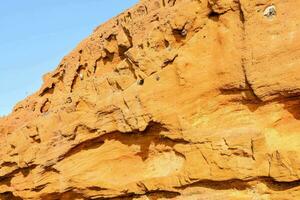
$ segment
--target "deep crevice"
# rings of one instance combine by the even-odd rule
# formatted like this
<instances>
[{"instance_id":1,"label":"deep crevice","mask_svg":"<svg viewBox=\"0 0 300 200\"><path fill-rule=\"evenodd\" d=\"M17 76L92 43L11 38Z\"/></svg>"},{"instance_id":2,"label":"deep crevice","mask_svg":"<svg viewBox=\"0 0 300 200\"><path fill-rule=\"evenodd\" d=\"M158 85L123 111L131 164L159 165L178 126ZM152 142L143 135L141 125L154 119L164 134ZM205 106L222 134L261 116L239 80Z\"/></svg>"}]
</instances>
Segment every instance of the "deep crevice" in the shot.
<instances>
[{"instance_id":1,"label":"deep crevice","mask_svg":"<svg viewBox=\"0 0 300 200\"><path fill-rule=\"evenodd\" d=\"M54 93L55 83L52 83L51 86L47 87L44 88L39 95L40 96L42 97L43 96L47 94L53 94Z\"/></svg>"},{"instance_id":2,"label":"deep crevice","mask_svg":"<svg viewBox=\"0 0 300 200\"><path fill-rule=\"evenodd\" d=\"M125 57L124 53L133 46L133 39L131 35L129 30L126 27L122 26L122 29L126 36L128 40L130 45L129 47L120 45L118 47L119 55L121 59L121 60L126 59L126 55Z\"/></svg>"},{"instance_id":3,"label":"deep crevice","mask_svg":"<svg viewBox=\"0 0 300 200\"><path fill-rule=\"evenodd\" d=\"M9 173L3 176L0 176L0 186L3 185L11 186L11 180L16 174L21 173L22 173L23 176L26 177L29 175L30 171L31 171L37 167L37 165L32 165L30 166L16 169Z\"/></svg>"},{"instance_id":4,"label":"deep crevice","mask_svg":"<svg viewBox=\"0 0 300 200\"><path fill-rule=\"evenodd\" d=\"M5 193L0 193L0 199L3 200L22 200L22 198L14 195L13 192L3 192Z\"/></svg>"},{"instance_id":5,"label":"deep crevice","mask_svg":"<svg viewBox=\"0 0 300 200\"><path fill-rule=\"evenodd\" d=\"M76 199L80 199L84 200L91 199L84 196L84 195L78 192L77 192L73 189L69 189L69 190L62 193L57 193L59 192L44 194L40 197L40 199L47 200L65 200Z\"/></svg>"},{"instance_id":6,"label":"deep crevice","mask_svg":"<svg viewBox=\"0 0 300 200\"><path fill-rule=\"evenodd\" d=\"M96 149L103 145L107 141L118 141L125 145L129 146L134 145L139 145L141 149L136 155L141 156L142 160L146 160L149 156L150 150L150 146L153 142L155 145L162 144L171 148L178 143L187 144L187 142L179 140L174 140L161 136L160 133L164 131L169 131L162 125L151 121L147 128L143 131L135 130L129 133L123 133L118 131L98 136L85 141L80 143L76 145L70 149L64 154L59 157L59 161L64 159L84 150ZM177 152L174 150L175 153L179 153Z\"/></svg>"},{"instance_id":7,"label":"deep crevice","mask_svg":"<svg viewBox=\"0 0 300 200\"><path fill-rule=\"evenodd\" d=\"M221 14L218 13L212 10L211 11L208 15L208 17L209 19L214 21L217 22L218 22Z\"/></svg>"},{"instance_id":8,"label":"deep crevice","mask_svg":"<svg viewBox=\"0 0 300 200\"><path fill-rule=\"evenodd\" d=\"M255 183L259 182L263 183L270 189L274 191L283 191L298 187L300 187L300 180L296 181L287 182L283 182L277 181L270 177L256 177L258 178L247 179L249 180L233 179L225 180L221 181L207 180L200 180L193 183L178 187L175 188L180 189L185 189L189 187L201 187L208 188L216 190L228 190L232 189L239 190L246 190L252 188Z\"/></svg>"},{"instance_id":9,"label":"deep crevice","mask_svg":"<svg viewBox=\"0 0 300 200\"><path fill-rule=\"evenodd\" d=\"M172 64L178 56L178 54L175 55L175 56L170 59L169 58L165 60L162 66L162 68L166 68L165 67Z\"/></svg>"},{"instance_id":10,"label":"deep crevice","mask_svg":"<svg viewBox=\"0 0 300 200\"><path fill-rule=\"evenodd\" d=\"M256 94L253 88L248 79L246 70L244 65L244 61L242 61L242 66L245 80L245 84L246 94L247 99L251 100L252 102L259 103L263 102Z\"/></svg>"},{"instance_id":11,"label":"deep crevice","mask_svg":"<svg viewBox=\"0 0 300 200\"><path fill-rule=\"evenodd\" d=\"M108 63L113 61L114 59L115 54L112 52L113 53L110 52L106 49L104 49L104 50L106 54L106 56L102 59L105 66L107 63Z\"/></svg>"},{"instance_id":12,"label":"deep crevice","mask_svg":"<svg viewBox=\"0 0 300 200\"><path fill-rule=\"evenodd\" d=\"M105 197L93 198L91 199L100 200L131 200L145 196L149 199L158 199L162 198L167 199L173 199L180 195L180 193L179 192L163 190L155 190L151 191L148 191L143 194L138 194L130 193L121 195L117 197Z\"/></svg>"},{"instance_id":13,"label":"deep crevice","mask_svg":"<svg viewBox=\"0 0 300 200\"><path fill-rule=\"evenodd\" d=\"M245 52L242 52L241 65L244 74L245 84L245 89L249 92L246 92L246 95L249 100L253 101L256 103L261 103L262 101L257 95L254 90L251 83L248 79L247 70L246 71L245 60ZM246 42L246 38L245 21L245 17L242 6L240 1L238 1L240 22L241 22L242 26L242 41L244 45L243 47L243 51L246 51L245 42Z\"/></svg>"}]
</instances>

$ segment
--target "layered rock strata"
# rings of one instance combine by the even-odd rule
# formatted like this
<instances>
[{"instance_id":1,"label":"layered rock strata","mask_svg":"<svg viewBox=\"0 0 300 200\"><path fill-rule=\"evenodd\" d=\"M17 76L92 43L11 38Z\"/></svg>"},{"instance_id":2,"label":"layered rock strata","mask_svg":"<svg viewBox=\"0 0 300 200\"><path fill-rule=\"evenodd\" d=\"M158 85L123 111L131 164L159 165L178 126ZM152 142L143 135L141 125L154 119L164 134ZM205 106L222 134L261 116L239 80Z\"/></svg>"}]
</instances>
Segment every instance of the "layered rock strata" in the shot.
<instances>
[{"instance_id":1,"label":"layered rock strata","mask_svg":"<svg viewBox=\"0 0 300 200\"><path fill-rule=\"evenodd\" d=\"M167 199L186 200L203 199L260 200L278 199L296 200L300 198L300 14L300 1L290 0L145 0L97 28L90 36L79 44L68 56L64 57L57 68L44 76L44 83L40 90L15 106L13 112L0 120L0 199L65 199Z\"/></svg>"}]
</instances>

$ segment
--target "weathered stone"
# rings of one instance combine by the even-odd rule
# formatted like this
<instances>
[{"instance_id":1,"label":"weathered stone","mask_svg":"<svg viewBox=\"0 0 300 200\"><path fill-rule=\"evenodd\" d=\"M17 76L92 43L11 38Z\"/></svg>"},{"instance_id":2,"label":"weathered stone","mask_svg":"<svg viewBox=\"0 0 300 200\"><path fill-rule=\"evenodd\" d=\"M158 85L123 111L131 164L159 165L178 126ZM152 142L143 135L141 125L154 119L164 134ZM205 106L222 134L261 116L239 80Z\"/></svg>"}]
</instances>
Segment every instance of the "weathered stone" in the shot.
<instances>
[{"instance_id":1,"label":"weathered stone","mask_svg":"<svg viewBox=\"0 0 300 200\"><path fill-rule=\"evenodd\" d=\"M18 104L10 115L0 119L0 199L103 199L107 198L124 199L175 199L179 200L210 199L250 200L257 199L280 199L297 200L300 196L300 52L298 47L300 43L300 2L294 0L276 1L258 0L176 0L143 0L132 8L99 27L73 51L65 57L55 71L45 76L43 85L39 91ZM270 6L276 10L270 11Z\"/></svg>"}]
</instances>

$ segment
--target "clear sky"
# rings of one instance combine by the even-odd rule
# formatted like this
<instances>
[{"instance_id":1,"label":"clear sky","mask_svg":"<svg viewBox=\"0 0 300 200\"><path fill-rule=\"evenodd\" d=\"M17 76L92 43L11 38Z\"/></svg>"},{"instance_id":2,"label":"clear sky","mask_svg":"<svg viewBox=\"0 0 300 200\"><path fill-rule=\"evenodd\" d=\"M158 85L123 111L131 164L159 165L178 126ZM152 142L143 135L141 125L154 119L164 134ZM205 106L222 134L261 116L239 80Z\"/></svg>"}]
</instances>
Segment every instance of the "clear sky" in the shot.
<instances>
[{"instance_id":1,"label":"clear sky","mask_svg":"<svg viewBox=\"0 0 300 200\"><path fill-rule=\"evenodd\" d=\"M39 89L42 83L42 75L54 69L59 63L62 58L77 45L80 41L86 37L100 24L115 16L139 1L137 0L8 0L1 1L0 8L0 116L8 114L16 103Z\"/></svg>"}]
</instances>

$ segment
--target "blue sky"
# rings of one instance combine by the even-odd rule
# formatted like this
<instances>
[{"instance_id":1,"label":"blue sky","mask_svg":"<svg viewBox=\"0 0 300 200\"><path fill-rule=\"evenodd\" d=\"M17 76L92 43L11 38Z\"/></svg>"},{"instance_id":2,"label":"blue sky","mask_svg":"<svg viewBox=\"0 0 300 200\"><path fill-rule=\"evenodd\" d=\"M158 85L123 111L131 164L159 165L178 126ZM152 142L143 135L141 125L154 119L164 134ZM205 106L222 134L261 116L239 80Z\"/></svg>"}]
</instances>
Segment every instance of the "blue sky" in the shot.
<instances>
[{"instance_id":1,"label":"blue sky","mask_svg":"<svg viewBox=\"0 0 300 200\"><path fill-rule=\"evenodd\" d=\"M0 3L0 11L0 109L0 116L5 115L11 112L13 106L19 101L39 89L42 83L42 75L54 69L59 63L63 56L76 47L77 44L91 33L95 27L135 4L139 0L25 0L7 0Z\"/></svg>"}]
</instances>

